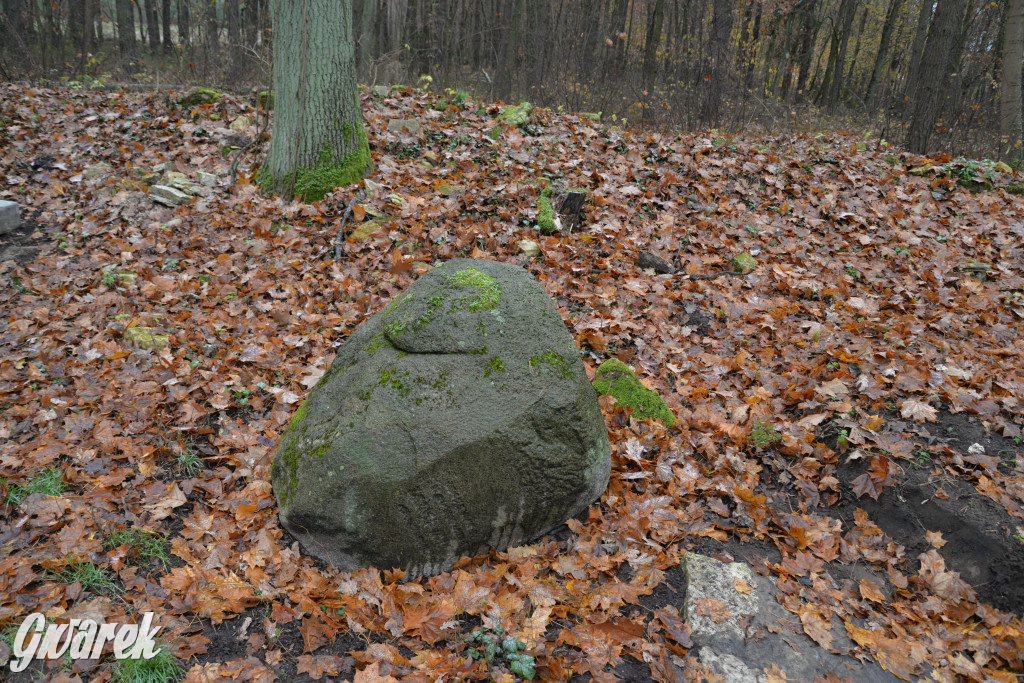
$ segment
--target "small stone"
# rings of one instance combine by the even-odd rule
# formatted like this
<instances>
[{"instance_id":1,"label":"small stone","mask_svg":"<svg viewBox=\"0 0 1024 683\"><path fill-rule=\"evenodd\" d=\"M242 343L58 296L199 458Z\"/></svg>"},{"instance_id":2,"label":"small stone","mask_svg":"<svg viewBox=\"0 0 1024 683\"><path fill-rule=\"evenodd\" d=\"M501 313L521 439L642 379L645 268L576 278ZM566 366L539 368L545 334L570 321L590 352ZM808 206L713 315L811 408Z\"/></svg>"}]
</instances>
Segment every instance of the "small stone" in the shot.
<instances>
[{"instance_id":1,"label":"small stone","mask_svg":"<svg viewBox=\"0 0 1024 683\"><path fill-rule=\"evenodd\" d=\"M412 133L416 133L422 131L422 124L418 121L414 119L390 119L388 123L388 130L394 132L400 132L404 130Z\"/></svg>"},{"instance_id":2,"label":"small stone","mask_svg":"<svg viewBox=\"0 0 1024 683\"><path fill-rule=\"evenodd\" d=\"M200 105L208 105L216 103L222 96L220 92L212 88L198 87L193 90L179 100L179 104L185 107L192 107Z\"/></svg>"},{"instance_id":3,"label":"small stone","mask_svg":"<svg viewBox=\"0 0 1024 683\"><path fill-rule=\"evenodd\" d=\"M21 224L21 222L18 204L12 201L0 200L0 234L4 234L18 228Z\"/></svg>"},{"instance_id":4,"label":"small stone","mask_svg":"<svg viewBox=\"0 0 1024 683\"><path fill-rule=\"evenodd\" d=\"M521 240L518 244L519 252L529 258L538 258L541 254L541 250L537 242L530 240Z\"/></svg>"},{"instance_id":5,"label":"small stone","mask_svg":"<svg viewBox=\"0 0 1024 683\"><path fill-rule=\"evenodd\" d=\"M368 221L361 224L353 230L348 237L348 239L353 241L367 239L381 228L384 226L376 221Z\"/></svg>"},{"instance_id":6,"label":"small stone","mask_svg":"<svg viewBox=\"0 0 1024 683\"><path fill-rule=\"evenodd\" d=\"M364 182L364 187L368 193L374 193L378 190L382 189L384 186L371 180L367 179Z\"/></svg>"},{"instance_id":7,"label":"small stone","mask_svg":"<svg viewBox=\"0 0 1024 683\"><path fill-rule=\"evenodd\" d=\"M208 187L216 187L218 180L218 175L200 171L197 176L201 185Z\"/></svg>"},{"instance_id":8,"label":"small stone","mask_svg":"<svg viewBox=\"0 0 1024 683\"><path fill-rule=\"evenodd\" d=\"M244 115L236 117L229 126L230 130L239 131L243 129L252 125L252 121L250 117Z\"/></svg>"},{"instance_id":9,"label":"small stone","mask_svg":"<svg viewBox=\"0 0 1024 683\"><path fill-rule=\"evenodd\" d=\"M129 287L135 283L138 276L134 273L126 272L124 273L116 273L116 278L118 286L123 287Z\"/></svg>"},{"instance_id":10,"label":"small stone","mask_svg":"<svg viewBox=\"0 0 1024 683\"><path fill-rule=\"evenodd\" d=\"M744 274L748 273L757 268L758 264L757 260L752 257L749 253L744 252L736 255L730 262L730 265L733 271L739 273Z\"/></svg>"},{"instance_id":11,"label":"small stone","mask_svg":"<svg viewBox=\"0 0 1024 683\"><path fill-rule=\"evenodd\" d=\"M506 107L499 116L499 120L511 126L522 126L529 122L533 109L533 105L527 101L523 101L519 105Z\"/></svg>"},{"instance_id":12,"label":"small stone","mask_svg":"<svg viewBox=\"0 0 1024 683\"><path fill-rule=\"evenodd\" d=\"M638 257L638 264L641 269L652 269L659 274L672 274L676 272L676 268L667 260L661 257L646 251L640 251Z\"/></svg>"},{"instance_id":13,"label":"small stone","mask_svg":"<svg viewBox=\"0 0 1024 683\"><path fill-rule=\"evenodd\" d=\"M381 85L373 86L373 93L377 96L381 98L385 98L390 94L391 90L388 86Z\"/></svg>"},{"instance_id":14,"label":"small stone","mask_svg":"<svg viewBox=\"0 0 1024 683\"><path fill-rule=\"evenodd\" d=\"M169 335L164 335L154 334L153 329L149 327L142 326L138 326L126 329L123 335L124 339L137 345L141 349L156 350L164 348L169 345Z\"/></svg>"},{"instance_id":15,"label":"small stone","mask_svg":"<svg viewBox=\"0 0 1024 683\"><path fill-rule=\"evenodd\" d=\"M465 191L465 185L453 185L445 184L438 187L439 194L447 197L456 194L460 194Z\"/></svg>"},{"instance_id":16,"label":"small stone","mask_svg":"<svg viewBox=\"0 0 1024 683\"><path fill-rule=\"evenodd\" d=\"M86 167L83 173L83 177L86 181L90 181L105 178L112 174L114 170L110 164L105 162L99 162Z\"/></svg>"},{"instance_id":17,"label":"small stone","mask_svg":"<svg viewBox=\"0 0 1024 683\"><path fill-rule=\"evenodd\" d=\"M984 446L978 443L972 443L968 449L968 453L972 455L984 455L986 451L985 450Z\"/></svg>"},{"instance_id":18,"label":"small stone","mask_svg":"<svg viewBox=\"0 0 1024 683\"><path fill-rule=\"evenodd\" d=\"M423 154L424 158L433 164L437 165L438 161L437 155L433 150L428 150Z\"/></svg>"},{"instance_id":19,"label":"small stone","mask_svg":"<svg viewBox=\"0 0 1024 683\"><path fill-rule=\"evenodd\" d=\"M193 200L193 196L171 187L160 185L151 186L148 194L151 199L156 202L173 208L179 206L187 204Z\"/></svg>"},{"instance_id":20,"label":"small stone","mask_svg":"<svg viewBox=\"0 0 1024 683\"><path fill-rule=\"evenodd\" d=\"M185 174L179 172L167 171L161 178L157 184L164 186L171 187L185 193L193 195L199 194L200 190L200 186L188 178Z\"/></svg>"}]
</instances>

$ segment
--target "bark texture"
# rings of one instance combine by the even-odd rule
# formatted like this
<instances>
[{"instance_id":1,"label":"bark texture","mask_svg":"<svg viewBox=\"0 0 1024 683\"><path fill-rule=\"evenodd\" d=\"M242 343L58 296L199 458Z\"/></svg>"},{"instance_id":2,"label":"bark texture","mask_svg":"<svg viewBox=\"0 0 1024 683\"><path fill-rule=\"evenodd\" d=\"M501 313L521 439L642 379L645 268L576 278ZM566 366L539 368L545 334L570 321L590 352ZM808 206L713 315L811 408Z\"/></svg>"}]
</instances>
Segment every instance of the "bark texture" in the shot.
<instances>
[{"instance_id":1,"label":"bark texture","mask_svg":"<svg viewBox=\"0 0 1024 683\"><path fill-rule=\"evenodd\" d=\"M306 202L318 201L333 188L359 181L365 174L371 158L357 98L352 29L352 0L276 0L272 7L274 38L273 79L275 103L272 137L266 161L256 176L265 192L290 197L298 194Z\"/></svg>"},{"instance_id":2,"label":"bark texture","mask_svg":"<svg viewBox=\"0 0 1024 683\"><path fill-rule=\"evenodd\" d=\"M1000 115L1001 133L1009 138L1008 156L1021 157L1022 119L1022 59L1024 59L1024 0L1008 0L1005 13L1004 36L1002 60L1002 77L1000 97Z\"/></svg>"},{"instance_id":3,"label":"bark texture","mask_svg":"<svg viewBox=\"0 0 1024 683\"><path fill-rule=\"evenodd\" d=\"M949 80L950 69L959 63L959 49L962 24L969 0L939 0L931 24L920 63L920 83L914 103L907 139L908 150L925 155L946 94L945 90Z\"/></svg>"}]
</instances>

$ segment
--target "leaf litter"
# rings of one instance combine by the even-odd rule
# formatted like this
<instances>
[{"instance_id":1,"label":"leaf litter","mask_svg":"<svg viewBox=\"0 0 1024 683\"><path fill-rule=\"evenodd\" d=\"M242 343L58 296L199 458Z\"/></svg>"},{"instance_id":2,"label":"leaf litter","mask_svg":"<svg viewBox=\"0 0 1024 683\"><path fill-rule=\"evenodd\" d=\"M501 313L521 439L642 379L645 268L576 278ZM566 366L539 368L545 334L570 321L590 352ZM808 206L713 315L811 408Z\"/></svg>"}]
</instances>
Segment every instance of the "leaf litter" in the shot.
<instances>
[{"instance_id":1,"label":"leaf litter","mask_svg":"<svg viewBox=\"0 0 1024 683\"><path fill-rule=\"evenodd\" d=\"M190 175L228 172L218 145L230 121L253 110L237 96L187 112L159 94L92 93L0 83L2 196L30 207L33 233L15 236L36 250L0 262L0 482L0 626L10 627L35 610L59 620L98 594L59 581L54 567L91 561L118 584L109 620L152 610L192 680L311 680L338 675L364 680L515 680L508 659L471 657L473 629L522 642L537 680L642 676L667 681L684 666L691 641L671 601L649 610L687 550L715 544L742 558L749 547L770 548L772 559L756 566L776 577L782 603L812 638L829 647L828 619L840 619L858 650L898 676L1008 680L1024 671L1020 593L1006 586L1024 584L1024 456L1021 449L1024 374L1024 203L1000 187L973 195L950 179L907 175L925 160L893 151L852 137L767 136L754 139L633 132L539 109L523 129L497 123L497 105L471 101L461 108L412 89L361 100L377 168L349 232L374 220L379 226L344 241L343 259L333 261L335 233L358 188L339 189L315 206L262 197L251 183L255 160L243 157L233 193L223 183L185 208L163 208L147 199L144 178L158 163ZM587 514L534 544L462 560L450 573L410 582L387 568L341 573L305 557L278 524L268 465L283 427L349 333L433 264L461 256L506 260L527 267L554 299L591 372L607 357L624 361L679 417L673 427L633 419L613 401L601 402L614 448L609 490ZM889 522L912 488L927 499L987 510L978 523L1011 572L996 588L951 568L955 524L972 516L947 510L914 532ZM580 229L548 236L536 232L537 200L546 185L589 189ZM109 532L133 529L167 538L171 562L142 564L103 544ZM62 473L63 493L8 500L52 467ZM746 275L714 279L689 278L723 271L738 252L754 253L760 266ZM641 250L668 259L679 272L657 276L636 265ZM169 342L146 349L124 335L133 320ZM981 453L950 437L980 429L990 449ZM423 123L413 138L387 130L394 117ZM75 664L77 673L100 676L111 665L106 660ZM114 170L87 180L85 169L102 161ZM536 260L518 253L522 239L540 246ZM773 436L757 446L748 439L755 428ZM36 168L30 162L44 154L58 163Z\"/></svg>"}]
</instances>

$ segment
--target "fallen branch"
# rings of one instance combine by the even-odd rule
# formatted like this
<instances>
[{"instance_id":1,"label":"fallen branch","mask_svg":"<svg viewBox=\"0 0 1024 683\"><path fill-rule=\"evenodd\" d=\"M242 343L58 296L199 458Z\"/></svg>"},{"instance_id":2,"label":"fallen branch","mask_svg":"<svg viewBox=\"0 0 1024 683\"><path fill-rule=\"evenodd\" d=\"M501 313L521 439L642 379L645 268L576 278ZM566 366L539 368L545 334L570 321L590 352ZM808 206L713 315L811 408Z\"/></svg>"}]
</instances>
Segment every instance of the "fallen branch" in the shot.
<instances>
[{"instance_id":1,"label":"fallen branch","mask_svg":"<svg viewBox=\"0 0 1024 683\"><path fill-rule=\"evenodd\" d=\"M343 214L341 222L336 235L334 247L334 256L336 261L341 261L342 249L344 230L355 204L362 200L365 194L365 190L360 190L351 201Z\"/></svg>"}]
</instances>

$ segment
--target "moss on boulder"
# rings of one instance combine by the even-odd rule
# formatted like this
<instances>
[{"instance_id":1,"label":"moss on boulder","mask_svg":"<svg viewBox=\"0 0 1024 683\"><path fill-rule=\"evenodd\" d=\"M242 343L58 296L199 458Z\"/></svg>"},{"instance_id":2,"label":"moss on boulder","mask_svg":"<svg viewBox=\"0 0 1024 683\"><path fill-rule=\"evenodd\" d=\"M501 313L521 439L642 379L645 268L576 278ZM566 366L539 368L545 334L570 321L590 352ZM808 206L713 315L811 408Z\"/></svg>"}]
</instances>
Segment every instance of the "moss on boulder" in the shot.
<instances>
[{"instance_id":1,"label":"moss on boulder","mask_svg":"<svg viewBox=\"0 0 1024 683\"><path fill-rule=\"evenodd\" d=\"M214 104L221 99L222 93L216 89L204 87L197 87L177 101L181 106L189 108L196 106Z\"/></svg>"},{"instance_id":2,"label":"moss on boulder","mask_svg":"<svg viewBox=\"0 0 1024 683\"><path fill-rule=\"evenodd\" d=\"M610 472L610 447L594 389L587 380L579 352L547 294L522 268L492 261L459 259L430 270L349 336L330 367L282 435L271 475L283 525L302 542L307 551L345 570L368 565L402 568L414 576L448 570L461 557L528 541L583 510L604 491Z\"/></svg>"}]
</instances>

